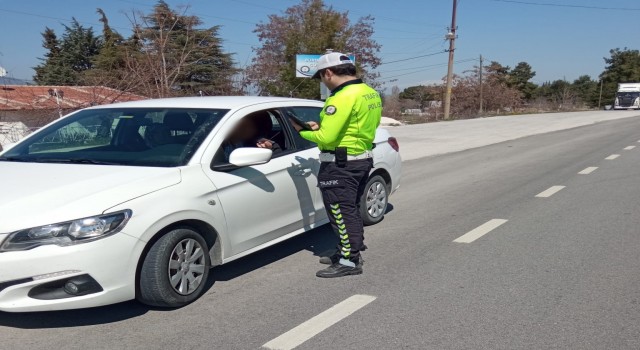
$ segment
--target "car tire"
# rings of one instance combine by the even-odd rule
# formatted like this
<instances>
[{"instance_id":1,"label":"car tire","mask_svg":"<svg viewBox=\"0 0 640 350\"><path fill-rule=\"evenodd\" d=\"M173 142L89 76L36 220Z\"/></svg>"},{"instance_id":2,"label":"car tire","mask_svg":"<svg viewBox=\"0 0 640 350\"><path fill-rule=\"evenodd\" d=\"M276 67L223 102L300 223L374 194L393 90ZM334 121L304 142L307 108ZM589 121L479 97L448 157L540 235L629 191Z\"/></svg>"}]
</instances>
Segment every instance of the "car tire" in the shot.
<instances>
[{"instance_id":1,"label":"car tire","mask_svg":"<svg viewBox=\"0 0 640 350\"><path fill-rule=\"evenodd\" d=\"M177 228L163 235L152 245L145 257L141 267L138 284L139 290L137 299L144 304L157 307L177 308L187 305L201 296L206 286L211 266L211 262L206 242L200 234L188 228Z\"/></svg>"},{"instance_id":2,"label":"car tire","mask_svg":"<svg viewBox=\"0 0 640 350\"><path fill-rule=\"evenodd\" d=\"M379 175L375 175L370 178L367 183L360 203L360 213L365 225L373 225L378 223L383 220L385 214L387 209L388 199L388 185L385 179Z\"/></svg>"}]
</instances>

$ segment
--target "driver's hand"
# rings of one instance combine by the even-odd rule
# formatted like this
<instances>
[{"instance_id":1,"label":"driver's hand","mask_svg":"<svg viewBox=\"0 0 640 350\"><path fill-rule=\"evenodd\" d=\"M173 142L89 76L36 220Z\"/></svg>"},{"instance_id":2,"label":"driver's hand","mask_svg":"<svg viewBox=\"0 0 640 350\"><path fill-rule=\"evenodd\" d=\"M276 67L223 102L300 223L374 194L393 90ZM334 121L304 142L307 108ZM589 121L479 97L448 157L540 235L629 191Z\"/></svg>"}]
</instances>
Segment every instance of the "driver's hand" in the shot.
<instances>
[{"instance_id":1,"label":"driver's hand","mask_svg":"<svg viewBox=\"0 0 640 350\"><path fill-rule=\"evenodd\" d=\"M259 140L258 141L256 145L256 146L260 148L272 149L273 147L273 143L271 140L264 138L263 138Z\"/></svg>"}]
</instances>

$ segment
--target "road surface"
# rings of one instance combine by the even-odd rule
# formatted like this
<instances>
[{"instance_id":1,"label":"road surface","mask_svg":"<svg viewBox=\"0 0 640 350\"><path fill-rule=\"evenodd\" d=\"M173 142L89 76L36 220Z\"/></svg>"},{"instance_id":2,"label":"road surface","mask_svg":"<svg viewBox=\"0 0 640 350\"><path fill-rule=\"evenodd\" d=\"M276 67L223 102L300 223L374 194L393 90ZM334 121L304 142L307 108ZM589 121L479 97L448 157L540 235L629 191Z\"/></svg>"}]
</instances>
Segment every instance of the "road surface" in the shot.
<instances>
[{"instance_id":1,"label":"road surface","mask_svg":"<svg viewBox=\"0 0 640 350\"><path fill-rule=\"evenodd\" d=\"M393 208L381 224L367 228L364 274L336 280L316 279L317 256L333 247L333 235L326 226L215 270L209 291L200 300L182 309L168 311L148 309L134 302L86 310L30 314L0 314L0 335L3 349L257 349L265 348L338 349L640 349L640 119L631 117L532 136L454 153L406 161L401 189L392 198Z\"/></svg>"}]
</instances>

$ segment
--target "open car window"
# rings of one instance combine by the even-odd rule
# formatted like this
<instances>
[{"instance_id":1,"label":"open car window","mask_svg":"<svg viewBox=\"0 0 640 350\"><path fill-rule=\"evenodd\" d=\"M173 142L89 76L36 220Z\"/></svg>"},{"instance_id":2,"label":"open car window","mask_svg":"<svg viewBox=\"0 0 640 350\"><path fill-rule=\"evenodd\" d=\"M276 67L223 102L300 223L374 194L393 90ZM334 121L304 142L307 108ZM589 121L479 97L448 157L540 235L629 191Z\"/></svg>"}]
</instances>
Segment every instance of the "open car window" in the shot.
<instances>
[{"instance_id":1,"label":"open car window","mask_svg":"<svg viewBox=\"0 0 640 350\"><path fill-rule=\"evenodd\" d=\"M119 165L171 167L186 165L208 135L229 110L223 109L134 108L106 108L84 110L63 119L41 130L0 157L0 161L11 161Z\"/></svg>"},{"instance_id":2,"label":"open car window","mask_svg":"<svg viewBox=\"0 0 640 350\"><path fill-rule=\"evenodd\" d=\"M267 140L272 146L273 155L272 159L297 151L297 145L292 138L291 134L291 130L280 111L277 109L269 109L253 112L248 114L236 122L215 155L211 165L223 165L228 164L230 155L233 150L244 147L258 147L258 141L263 140Z\"/></svg>"},{"instance_id":3,"label":"open car window","mask_svg":"<svg viewBox=\"0 0 640 350\"><path fill-rule=\"evenodd\" d=\"M303 106L301 107L289 107L285 109L285 114L293 114L294 116L302 121L307 122L312 121L317 123L320 119L320 114L322 110L322 107L313 107ZM296 142L301 149L307 149L317 147L315 143L302 138L297 132L294 136Z\"/></svg>"}]
</instances>

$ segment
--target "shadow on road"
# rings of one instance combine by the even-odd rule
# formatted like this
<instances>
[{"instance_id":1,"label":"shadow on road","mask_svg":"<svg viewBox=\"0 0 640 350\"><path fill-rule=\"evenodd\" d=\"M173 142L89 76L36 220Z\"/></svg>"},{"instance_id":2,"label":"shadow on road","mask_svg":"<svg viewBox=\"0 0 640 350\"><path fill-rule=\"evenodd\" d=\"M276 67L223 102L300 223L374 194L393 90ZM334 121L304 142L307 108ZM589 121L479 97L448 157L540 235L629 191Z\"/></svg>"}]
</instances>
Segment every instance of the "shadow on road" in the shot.
<instances>
[{"instance_id":1,"label":"shadow on road","mask_svg":"<svg viewBox=\"0 0 640 350\"><path fill-rule=\"evenodd\" d=\"M100 307L85 309L50 312L22 313L10 313L0 312L0 326L27 329L51 328L49 329L106 324L120 321L141 316L152 310L169 312L173 309L152 308L134 301ZM224 265L215 267L207 283L205 292L214 286L217 281L228 281L236 278L303 250L311 251L314 255L319 256L332 251L336 247L337 239L328 224L320 227L261 251Z\"/></svg>"},{"instance_id":2,"label":"shadow on road","mask_svg":"<svg viewBox=\"0 0 640 350\"><path fill-rule=\"evenodd\" d=\"M322 256L332 254L338 242L336 236L329 225L324 225L281 243L227 264L215 267L212 272L214 281L228 281L282 259L303 250L311 251L316 256Z\"/></svg>"}]
</instances>

